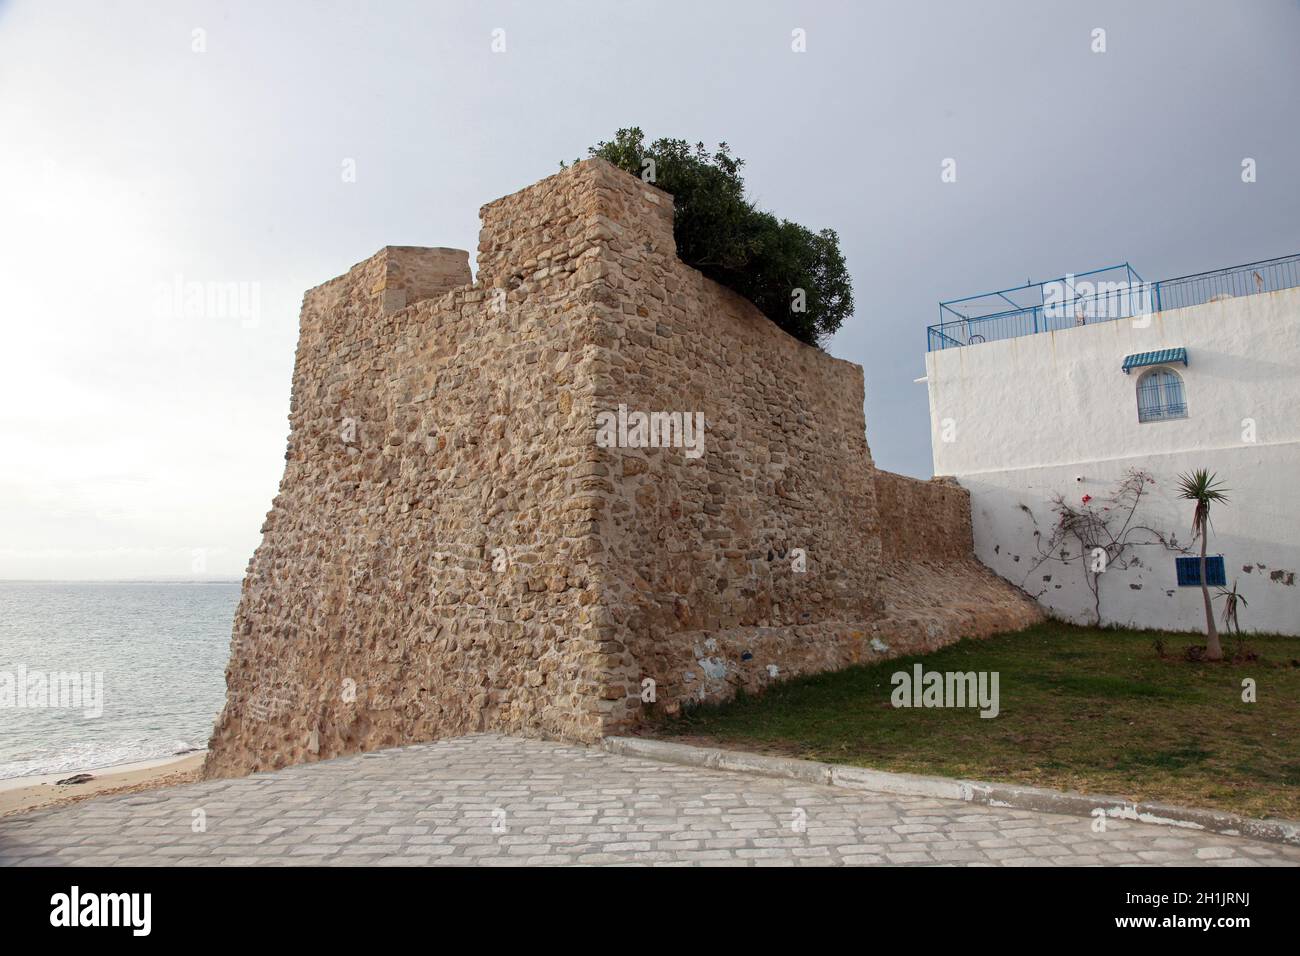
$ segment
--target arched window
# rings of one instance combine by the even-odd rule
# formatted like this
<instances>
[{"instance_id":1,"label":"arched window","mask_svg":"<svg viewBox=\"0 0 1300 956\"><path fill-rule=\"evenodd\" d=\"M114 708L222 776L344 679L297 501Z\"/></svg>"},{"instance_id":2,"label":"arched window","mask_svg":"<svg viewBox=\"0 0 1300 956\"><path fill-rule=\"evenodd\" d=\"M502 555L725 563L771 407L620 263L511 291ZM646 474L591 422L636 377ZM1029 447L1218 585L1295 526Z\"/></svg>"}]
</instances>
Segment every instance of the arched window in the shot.
<instances>
[{"instance_id":1,"label":"arched window","mask_svg":"<svg viewBox=\"0 0 1300 956\"><path fill-rule=\"evenodd\" d=\"M1137 401L1139 422L1152 422L1188 417L1182 379L1172 368L1156 367L1143 374L1137 382Z\"/></svg>"}]
</instances>

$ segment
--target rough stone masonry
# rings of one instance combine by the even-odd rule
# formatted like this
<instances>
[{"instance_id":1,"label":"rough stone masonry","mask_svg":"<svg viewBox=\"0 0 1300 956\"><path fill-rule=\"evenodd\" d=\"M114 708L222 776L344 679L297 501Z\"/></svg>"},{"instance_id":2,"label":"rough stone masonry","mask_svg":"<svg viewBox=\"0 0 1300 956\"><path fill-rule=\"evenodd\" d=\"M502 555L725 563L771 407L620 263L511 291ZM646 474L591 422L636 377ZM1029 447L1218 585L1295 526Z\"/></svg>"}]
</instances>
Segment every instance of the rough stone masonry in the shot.
<instances>
[{"instance_id":1,"label":"rough stone masonry","mask_svg":"<svg viewBox=\"0 0 1300 956\"><path fill-rule=\"evenodd\" d=\"M778 680L1024 626L1041 616L1034 604L973 561L968 495L955 483L916 481L875 470L866 441L862 368L794 340L744 300L676 259L670 196L600 160L588 160L483 208L476 280L462 250L392 246L304 296L284 475L244 581L227 672L228 698L208 746L207 777L236 775L349 753L483 730L584 741L625 730L651 707L670 712ZM623 413L703 415L703 453L695 457L670 442L596 441L597 419L622 407Z\"/></svg>"}]
</instances>

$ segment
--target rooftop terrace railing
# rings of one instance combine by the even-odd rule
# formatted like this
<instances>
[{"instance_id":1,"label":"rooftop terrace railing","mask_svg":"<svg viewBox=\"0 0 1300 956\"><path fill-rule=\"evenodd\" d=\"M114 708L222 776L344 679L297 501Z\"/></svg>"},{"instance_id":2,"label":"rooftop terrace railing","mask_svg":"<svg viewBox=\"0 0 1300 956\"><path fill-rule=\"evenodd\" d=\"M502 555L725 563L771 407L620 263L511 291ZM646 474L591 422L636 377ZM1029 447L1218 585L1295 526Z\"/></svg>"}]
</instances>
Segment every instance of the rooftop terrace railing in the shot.
<instances>
[{"instance_id":1,"label":"rooftop terrace railing","mask_svg":"<svg viewBox=\"0 0 1300 956\"><path fill-rule=\"evenodd\" d=\"M940 303L940 322L927 328L927 352L1128 318L1197 305L1226 298L1272 292L1300 286L1300 253L1151 283L1143 281L1127 263L1045 282Z\"/></svg>"}]
</instances>

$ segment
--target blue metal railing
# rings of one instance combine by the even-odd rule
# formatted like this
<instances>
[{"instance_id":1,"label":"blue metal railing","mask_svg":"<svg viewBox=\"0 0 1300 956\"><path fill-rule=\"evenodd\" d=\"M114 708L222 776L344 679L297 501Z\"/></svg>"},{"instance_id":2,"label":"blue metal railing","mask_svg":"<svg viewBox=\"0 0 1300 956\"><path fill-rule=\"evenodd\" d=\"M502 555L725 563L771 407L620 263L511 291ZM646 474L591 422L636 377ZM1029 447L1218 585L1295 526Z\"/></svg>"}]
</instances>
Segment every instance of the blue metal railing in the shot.
<instances>
[{"instance_id":1,"label":"blue metal railing","mask_svg":"<svg viewBox=\"0 0 1300 956\"><path fill-rule=\"evenodd\" d=\"M1277 291L1300 286L1300 254L1293 255L1148 283L1142 280L1128 263L1058 279L940 303L940 322L927 328L927 351L964 346L1154 313L1206 303L1217 299Z\"/></svg>"},{"instance_id":2,"label":"blue metal railing","mask_svg":"<svg viewBox=\"0 0 1300 956\"><path fill-rule=\"evenodd\" d=\"M1182 308L1205 303L1222 296L1234 297L1278 291L1300 286L1300 253L1234 267L1163 280L1158 283L1157 311Z\"/></svg>"}]
</instances>

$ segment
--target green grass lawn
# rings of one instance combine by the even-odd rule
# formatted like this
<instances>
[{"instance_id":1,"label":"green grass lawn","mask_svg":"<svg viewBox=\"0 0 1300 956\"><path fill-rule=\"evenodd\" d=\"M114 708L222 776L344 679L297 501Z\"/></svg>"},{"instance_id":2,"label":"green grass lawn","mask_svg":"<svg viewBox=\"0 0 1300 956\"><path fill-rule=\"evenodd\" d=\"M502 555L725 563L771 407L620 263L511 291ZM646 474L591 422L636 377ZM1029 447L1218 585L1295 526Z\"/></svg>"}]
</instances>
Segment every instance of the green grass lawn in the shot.
<instances>
[{"instance_id":1,"label":"green grass lawn","mask_svg":"<svg viewBox=\"0 0 1300 956\"><path fill-rule=\"evenodd\" d=\"M1050 622L1017 633L961 642L929 655L909 656L777 684L760 696L690 709L680 717L655 719L652 732L658 736L880 769L1032 785L1234 811L1247 816L1300 818L1300 663L1300 637L1248 637L1247 644L1260 658L1247 663L1189 663L1181 657L1187 645L1204 642L1203 636L1086 628ZM891 675L921 662L926 671L998 671L1000 711L996 718L980 718L977 708L893 708ZM1242 702L1242 679L1256 681L1257 703ZM1165 660L1152 647L1158 638L1165 642ZM1237 640L1224 637L1225 651L1231 653Z\"/></svg>"}]
</instances>

